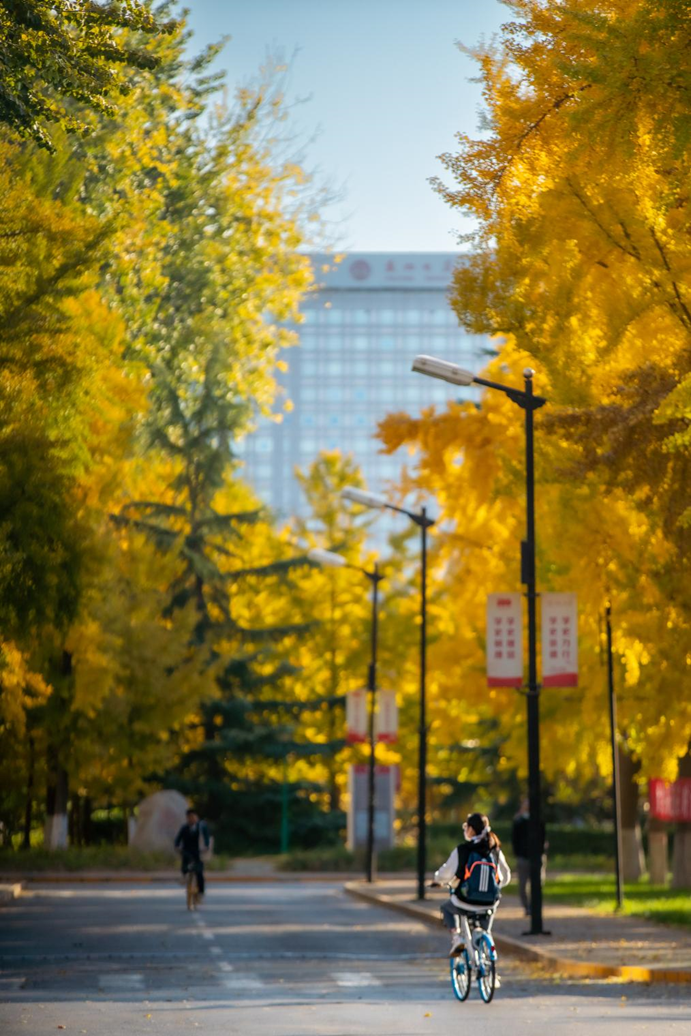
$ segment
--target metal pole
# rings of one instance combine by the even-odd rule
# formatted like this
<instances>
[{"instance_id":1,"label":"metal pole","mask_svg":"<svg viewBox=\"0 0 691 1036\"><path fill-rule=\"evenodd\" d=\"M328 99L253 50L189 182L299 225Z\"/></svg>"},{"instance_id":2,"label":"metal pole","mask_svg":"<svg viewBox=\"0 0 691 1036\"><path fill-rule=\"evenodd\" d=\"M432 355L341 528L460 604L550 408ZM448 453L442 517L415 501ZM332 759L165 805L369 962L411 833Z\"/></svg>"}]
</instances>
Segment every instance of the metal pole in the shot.
<instances>
[{"instance_id":1,"label":"metal pole","mask_svg":"<svg viewBox=\"0 0 691 1036\"><path fill-rule=\"evenodd\" d=\"M611 742L613 781L613 811L617 910L621 910L623 906L623 858L621 838L620 811L620 777L617 738L617 725L616 702L614 683L611 614L611 605L608 600L606 607L607 656L608 676L608 684Z\"/></svg>"},{"instance_id":2,"label":"metal pole","mask_svg":"<svg viewBox=\"0 0 691 1036\"><path fill-rule=\"evenodd\" d=\"M526 488L526 542L524 579L527 586L528 612L528 683L527 706L529 819L530 883L531 889L531 921L530 934L543 934L541 873L543 844L542 832L540 766L539 709L539 690L537 678L537 617L535 512L534 491L534 440L533 371L528 369L524 371L525 387Z\"/></svg>"},{"instance_id":3,"label":"metal pole","mask_svg":"<svg viewBox=\"0 0 691 1036\"><path fill-rule=\"evenodd\" d=\"M368 802L367 856L366 869L366 879L368 883L372 883L374 879L374 831L375 809L375 725L376 691L377 637L378 588L379 578L378 567L375 563L373 574L370 577L372 581L371 657L368 684L370 702L369 721L369 745Z\"/></svg>"},{"instance_id":4,"label":"metal pole","mask_svg":"<svg viewBox=\"0 0 691 1036\"><path fill-rule=\"evenodd\" d=\"M423 505L421 512L421 596L420 681L419 732L418 783L418 834L417 857L417 900L425 900L426 846L426 765L427 743L426 708L426 625L427 559L427 520L426 509Z\"/></svg>"}]
</instances>

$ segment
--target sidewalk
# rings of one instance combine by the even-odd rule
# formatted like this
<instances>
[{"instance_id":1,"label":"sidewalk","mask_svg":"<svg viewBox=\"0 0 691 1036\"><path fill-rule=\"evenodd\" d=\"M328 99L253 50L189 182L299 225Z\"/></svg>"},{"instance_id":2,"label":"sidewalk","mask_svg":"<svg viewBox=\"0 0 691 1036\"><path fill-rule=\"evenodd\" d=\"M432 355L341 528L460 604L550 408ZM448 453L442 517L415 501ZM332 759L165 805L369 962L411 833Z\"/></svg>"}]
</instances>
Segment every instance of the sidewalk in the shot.
<instances>
[{"instance_id":1,"label":"sidewalk","mask_svg":"<svg viewBox=\"0 0 691 1036\"><path fill-rule=\"evenodd\" d=\"M685 929L661 925L639 918L596 915L578 907L547 904L544 909L544 926L551 936L523 936L529 925L516 896L505 895L494 923L493 931L498 951L542 964L562 974L593 978L618 978L625 981L650 982L691 982L691 934ZM448 894L440 890L427 890L428 899L421 903L414 899L414 883L400 880L379 880L373 886L361 881L350 881L344 886L348 893L435 925L440 925L439 905Z\"/></svg>"}]
</instances>

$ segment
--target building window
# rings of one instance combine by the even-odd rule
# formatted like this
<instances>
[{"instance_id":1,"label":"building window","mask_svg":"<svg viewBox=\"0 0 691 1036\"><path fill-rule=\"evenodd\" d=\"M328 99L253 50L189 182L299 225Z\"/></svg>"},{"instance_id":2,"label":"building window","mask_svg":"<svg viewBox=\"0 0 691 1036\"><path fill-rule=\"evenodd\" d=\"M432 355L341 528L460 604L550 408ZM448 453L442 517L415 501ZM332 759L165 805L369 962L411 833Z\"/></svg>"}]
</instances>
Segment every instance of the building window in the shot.
<instances>
[{"instance_id":1,"label":"building window","mask_svg":"<svg viewBox=\"0 0 691 1036\"><path fill-rule=\"evenodd\" d=\"M366 351L368 348L368 340L367 336L363 335L355 335L352 339L352 346L355 350L362 351Z\"/></svg>"},{"instance_id":2,"label":"building window","mask_svg":"<svg viewBox=\"0 0 691 1036\"><path fill-rule=\"evenodd\" d=\"M273 448L273 442L271 436L258 436L255 440L255 451L258 453L264 453L264 454L272 452Z\"/></svg>"},{"instance_id":3,"label":"building window","mask_svg":"<svg viewBox=\"0 0 691 1036\"><path fill-rule=\"evenodd\" d=\"M354 360L352 364L352 371L355 376L363 377L367 376L368 370L368 365L366 360Z\"/></svg>"},{"instance_id":4,"label":"building window","mask_svg":"<svg viewBox=\"0 0 691 1036\"><path fill-rule=\"evenodd\" d=\"M368 398L368 390L364 387L358 387L353 390L353 398L354 402L366 402Z\"/></svg>"},{"instance_id":5,"label":"building window","mask_svg":"<svg viewBox=\"0 0 691 1036\"><path fill-rule=\"evenodd\" d=\"M328 386L325 391L325 399L329 402L341 402L344 394L340 386Z\"/></svg>"}]
</instances>

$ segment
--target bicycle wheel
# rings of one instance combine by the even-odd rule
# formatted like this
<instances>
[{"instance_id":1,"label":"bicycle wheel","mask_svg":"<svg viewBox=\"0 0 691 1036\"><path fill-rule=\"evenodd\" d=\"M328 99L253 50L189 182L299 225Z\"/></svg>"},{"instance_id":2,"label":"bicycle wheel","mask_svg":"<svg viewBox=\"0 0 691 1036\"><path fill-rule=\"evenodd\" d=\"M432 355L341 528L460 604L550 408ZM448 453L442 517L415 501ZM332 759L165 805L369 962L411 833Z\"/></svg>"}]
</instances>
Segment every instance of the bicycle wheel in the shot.
<instances>
[{"instance_id":1,"label":"bicycle wheel","mask_svg":"<svg viewBox=\"0 0 691 1036\"><path fill-rule=\"evenodd\" d=\"M471 982L470 963L467 951L464 949L460 955L450 958L450 970L452 989L457 999L462 1002L466 1000L469 994Z\"/></svg>"},{"instance_id":2,"label":"bicycle wheel","mask_svg":"<svg viewBox=\"0 0 691 1036\"><path fill-rule=\"evenodd\" d=\"M486 934L479 940L476 950L478 971L477 978L479 991L482 999L485 1003L489 1003L493 998L496 980L496 956L491 941Z\"/></svg>"}]
</instances>

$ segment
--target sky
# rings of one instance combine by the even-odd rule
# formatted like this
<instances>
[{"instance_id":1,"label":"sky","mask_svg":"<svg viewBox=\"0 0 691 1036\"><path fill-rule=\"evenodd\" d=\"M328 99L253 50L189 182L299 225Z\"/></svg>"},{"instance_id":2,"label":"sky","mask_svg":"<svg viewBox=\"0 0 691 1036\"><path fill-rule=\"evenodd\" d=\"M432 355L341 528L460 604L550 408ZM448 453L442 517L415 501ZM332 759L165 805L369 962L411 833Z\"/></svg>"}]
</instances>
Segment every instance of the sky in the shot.
<instances>
[{"instance_id":1,"label":"sky","mask_svg":"<svg viewBox=\"0 0 691 1036\"><path fill-rule=\"evenodd\" d=\"M194 37L190 48L194 51L226 34L232 37L219 61L232 88L254 78L269 53L292 57L288 95L309 100L297 107L294 119L306 142L306 168L337 190L338 198L325 212L334 246L352 251L457 251L459 234L473 228L467 218L440 200L427 181L433 175L445 175L437 156L453 149L456 132L478 133L481 87L470 80L477 74L476 64L455 45L474 46L481 38L489 41L511 14L499 0L185 0Z\"/></svg>"}]
</instances>

